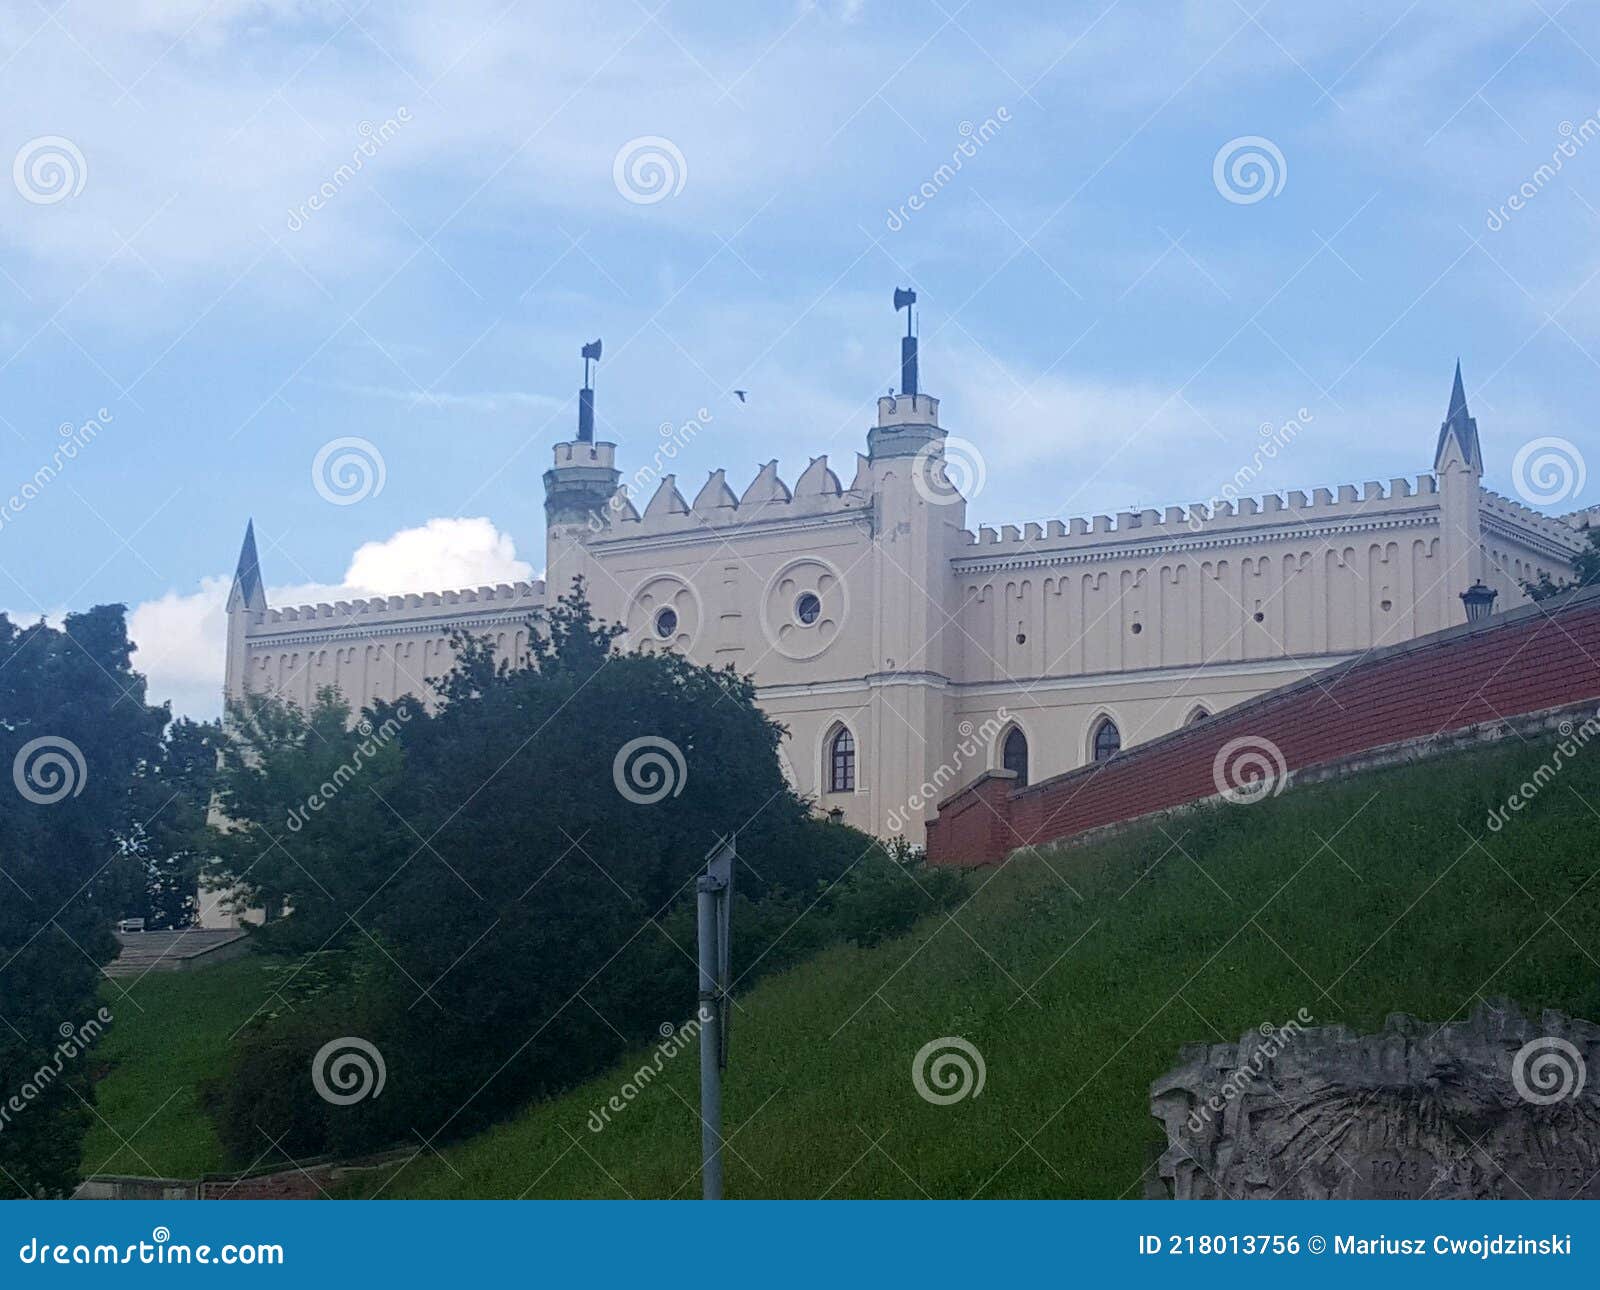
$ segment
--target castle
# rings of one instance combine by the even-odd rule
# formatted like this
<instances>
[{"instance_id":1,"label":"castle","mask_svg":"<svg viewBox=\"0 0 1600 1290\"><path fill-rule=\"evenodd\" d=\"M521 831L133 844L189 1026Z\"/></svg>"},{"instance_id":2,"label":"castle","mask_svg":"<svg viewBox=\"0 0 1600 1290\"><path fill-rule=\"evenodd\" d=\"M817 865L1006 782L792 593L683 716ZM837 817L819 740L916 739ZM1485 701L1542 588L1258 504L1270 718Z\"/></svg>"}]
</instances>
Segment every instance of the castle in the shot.
<instances>
[{"instance_id":1,"label":"castle","mask_svg":"<svg viewBox=\"0 0 1600 1290\"><path fill-rule=\"evenodd\" d=\"M543 606L582 577L597 616L624 626L623 648L679 651L699 663L734 666L755 678L760 706L789 730L781 754L789 782L821 810L874 834L920 840L938 801L990 768L1008 767L1025 783L1115 755L1120 750L1367 651L1526 601L1521 581L1568 576L1587 516L1550 517L1485 489L1477 425L1469 413L1459 366L1428 474L1394 480L1064 520L968 530L958 468L935 398L919 389L916 345L908 324L899 392L882 398L847 483L826 457L815 457L789 486L770 461L737 493L719 468L689 498L659 457L623 484L616 443L595 439L593 386L586 372L575 438L558 444L544 479L548 562L544 581L277 609L267 605L252 532L247 531L227 609L226 693L270 689L304 706L331 684L356 707L378 698L432 697L428 682L452 666L451 631L490 635L502 656L522 659ZM227 919L208 899L207 921Z\"/></svg>"}]
</instances>

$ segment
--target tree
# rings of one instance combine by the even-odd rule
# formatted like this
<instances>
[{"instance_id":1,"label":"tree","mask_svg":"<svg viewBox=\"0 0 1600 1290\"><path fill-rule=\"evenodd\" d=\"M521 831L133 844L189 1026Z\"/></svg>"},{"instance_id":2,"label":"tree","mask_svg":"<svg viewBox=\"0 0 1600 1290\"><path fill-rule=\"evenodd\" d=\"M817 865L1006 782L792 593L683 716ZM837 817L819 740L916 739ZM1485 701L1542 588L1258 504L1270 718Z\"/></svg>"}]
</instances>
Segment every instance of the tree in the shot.
<instances>
[{"instance_id":1,"label":"tree","mask_svg":"<svg viewBox=\"0 0 1600 1290\"><path fill-rule=\"evenodd\" d=\"M77 1181L81 1144L93 1096L84 1048L105 1024L97 998L101 967L117 953L110 927L123 893L122 842L141 829L159 828L159 809L146 817L133 783L141 767L159 762L166 710L145 705L145 681L133 670L122 606L110 605L67 616L60 631L41 623L19 628L0 613L0 1021L0 1196L53 1196L68 1193Z\"/></svg>"},{"instance_id":2,"label":"tree","mask_svg":"<svg viewBox=\"0 0 1600 1290\"><path fill-rule=\"evenodd\" d=\"M136 798L135 825L121 845L129 864L129 891L122 905L123 916L144 918L147 930L181 929L194 923L198 914L198 881L204 862L207 812L216 775L221 732L220 723L178 718L167 729L156 760L141 765L133 785Z\"/></svg>"},{"instance_id":3,"label":"tree","mask_svg":"<svg viewBox=\"0 0 1600 1290\"><path fill-rule=\"evenodd\" d=\"M569 1086L692 1012L694 996L693 878L720 837L739 836L737 974L777 969L829 938L828 919L854 889L840 878L862 864L885 867L851 922L865 938L897 924L884 890L898 883L900 927L956 883L919 885L862 833L817 820L785 784L776 752L783 730L757 707L748 677L691 663L676 654L616 653L617 629L594 621L580 586L545 615L526 667L495 659L486 643L466 648L431 712L411 697L365 710L358 724L331 693L307 712L258 696L235 708L218 792L230 827L217 841L216 880L242 882L247 900L282 894L293 913L259 932L263 943L315 964L315 996L302 999L285 983L293 1008L244 1036L219 1094L223 1140L249 1160L274 1139L292 1153L366 1148L473 1128L536 1096ZM341 1107L317 1098L308 1077L313 1057L328 1041L354 1035L378 1047L387 1068L383 1097Z\"/></svg>"},{"instance_id":4,"label":"tree","mask_svg":"<svg viewBox=\"0 0 1600 1290\"><path fill-rule=\"evenodd\" d=\"M1523 581L1522 586L1531 599L1538 601L1566 592L1594 585L1600 581L1600 528L1591 528L1586 531L1588 545L1573 560L1573 579L1557 582L1546 572L1542 572L1537 582Z\"/></svg>"}]
</instances>

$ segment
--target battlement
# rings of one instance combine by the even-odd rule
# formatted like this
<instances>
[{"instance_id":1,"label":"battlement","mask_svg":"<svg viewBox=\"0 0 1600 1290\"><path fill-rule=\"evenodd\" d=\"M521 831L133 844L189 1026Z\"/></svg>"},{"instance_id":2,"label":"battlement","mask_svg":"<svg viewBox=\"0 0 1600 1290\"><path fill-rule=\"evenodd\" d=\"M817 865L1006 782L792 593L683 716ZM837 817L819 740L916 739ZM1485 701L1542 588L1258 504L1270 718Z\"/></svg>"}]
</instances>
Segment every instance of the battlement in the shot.
<instances>
[{"instance_id":1,"label":"battlement","mask_svg":"<svg viewBox=\"0 0 1600 1290\"><path fill-rule=\"evenodd\" d=\"M919 393L881 396L877 401L877 426L884 427L925 425L938 426L939 399Z\"/></svg>"},{"instance_id":2,"label":"battlement","mask_svg":"<svg viewBox=\"0 0 1600 1290\"><path fill-rule=\"evenodd\" d=\"M848 490L823 455L812 459L791 488L780 476L776 459L765 463L741 493L734 493L722 468L711 471L691 502L680 492L675 474L662 475L642 513L636 508L629 487L619 489L609 505L610 527L595 540L630 540L638 537L713 529L740 529L753 525L812 519L863 511L871 504L867 458L858 454L856 474Z\"/></svg>"},{"instance_id":3,"label":"battlement","mask_svg":"<svg viewBox=\"0 0 1600 1290\"><path fill-rule=\"evenodd\" d=\"M587 442L579 441L568 441L555 444L553 451L553 466L558 469L570 467L594 467L612 470L615 466L616 444L608 441Z\"/></svg>"},{"instance_id":4,"label":"battlement","mask_svg":"<svg viewBox=\"0 0 1600 1290\"><path fill-rule=\"evenodd\" d=\"M1386 485L1376 480L1311 490L1309 495L1303 490L1172 507L1119 512L1115 517L1105 514L1021 525L980 526L976 533L963 531L963 542L978 549L962 553L965 558L1039 546L1064 549L1131 542L1189 539L1236 533L1287 523L1313 524L1430 510L1437 507L1438 481L1431 473L1411 478L1391 478Z\"/></svg>"},{"instance_id":5,"label":"battlement","mask_svg":"<svg viewBox=\"0 0 1600 1290\"><path fill-rule=\"evenodd\" d=\"M1541 536L1562 548L1576 553L1583 545L1582 530L1589 525L1573 521L1585 513L1556 517L1550 516L1530 508L1520 502L1483 488L1481 502L1484 515L1495 517Z\"/></svg>"},{"instance_id":6,"label":"battlement","mask_svg":"<svg viewBox=\"0 0 1600 1290\"><path fill-rule=\"evenodd\" d=\"M542 607L545 601L545 583L541 580L440 592L324 602L268 610L261 620L261 626L268 629L308 623L325 626L357 619L372 623L433 617L445 618L476 610L531 610Z\"/></svg>"}]
</instances>

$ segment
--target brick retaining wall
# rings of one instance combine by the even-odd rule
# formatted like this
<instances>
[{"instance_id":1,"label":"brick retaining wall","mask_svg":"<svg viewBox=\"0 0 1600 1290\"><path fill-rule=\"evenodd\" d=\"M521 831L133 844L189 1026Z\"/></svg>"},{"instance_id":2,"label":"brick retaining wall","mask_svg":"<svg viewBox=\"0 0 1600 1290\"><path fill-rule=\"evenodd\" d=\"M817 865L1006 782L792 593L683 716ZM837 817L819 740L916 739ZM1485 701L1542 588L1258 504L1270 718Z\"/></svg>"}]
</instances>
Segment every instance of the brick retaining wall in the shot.
<instances>
[{"instance_id":1,"label":"brick retaining wall","mask_svg":"<svg viewBox=\"0 0 1600 1290\"><path fill-rule=\"evenodd\" d=\"M1592 588L1495 616L1485 623L1455 627L1373 652L1131 749L1106 762L1078 769L1017 790L1011 772L991 771L940 804L937 819L928 826L928 860L942 864L997 863L1018 847L1038 845L1218 795L1218 755L1235 740L1276 753L1287 773L1336 762L1385 745L1427 738L1600 697L1600 588Z\"/></svg>"}]
</instances>

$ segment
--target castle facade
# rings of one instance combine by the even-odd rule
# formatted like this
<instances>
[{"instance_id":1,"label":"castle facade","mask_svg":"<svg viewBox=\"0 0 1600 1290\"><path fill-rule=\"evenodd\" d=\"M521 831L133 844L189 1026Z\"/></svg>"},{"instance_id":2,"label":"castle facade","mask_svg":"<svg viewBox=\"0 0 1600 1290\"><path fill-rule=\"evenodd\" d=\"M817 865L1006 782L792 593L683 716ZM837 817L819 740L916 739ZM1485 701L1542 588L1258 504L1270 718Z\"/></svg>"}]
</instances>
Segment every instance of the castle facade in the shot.
<instances>
[{"instance_id":1,"label":"castle facade","mask_svg":"<svg viewBox=\"0 0 1600 1290\"><path fill-rule=\"evenodd\" d=\"M1007 766L1027 782L1096 760L1362 653L1466 620L1465 592L1502 610L1525 602L1521 581L1568 575L1586 517L1550 517L1484 489L1481 449L1458 371L1429 472L1407 478L1042 523L968 529L958 461L933 397L917 389L915 341L908 338L901 393L881 398L862 453L844 470L817 456L788 484L770 461L738 492L718 468L696 490L652 469L624 486L618 444L594 439L592 388L581 391L578 436L556 445L545 484L547 574L540 582L293 607L268 606L250 532L228 604L227 694L269 689L305 706L322 686L335 685L354 706L408 694L431 700L429 681L452 666L451 630L490 635L502 655L522 659L544 606L582 577L597 616L625 626L624 648L678 651L699 663L733 666L755 677L760 705L789 730L781 752L790 783L820 809L872 833L919 841L939 801L987 769Z\"/></svg>"}]
</instances>

